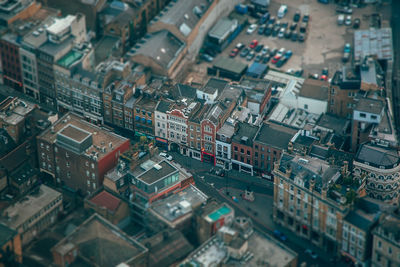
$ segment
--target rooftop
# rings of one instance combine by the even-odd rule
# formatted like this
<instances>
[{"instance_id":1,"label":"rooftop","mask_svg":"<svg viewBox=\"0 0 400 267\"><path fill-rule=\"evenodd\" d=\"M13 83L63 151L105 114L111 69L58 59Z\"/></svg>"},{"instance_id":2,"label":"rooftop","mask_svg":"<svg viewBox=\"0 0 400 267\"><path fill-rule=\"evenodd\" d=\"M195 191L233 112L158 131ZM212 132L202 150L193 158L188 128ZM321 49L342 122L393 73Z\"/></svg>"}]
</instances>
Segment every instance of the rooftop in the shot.
<instances>
[{"instance_id":1,"label":"rooftop","mask_svg":"<svg viewBox=\"0 0 400 267\"><path fill-rule=\"evenodd\" d=\"M60 43L54 43L50 41L46 41L44 44L39 47L40 52L45 53L54 57L55 61L56 60L62 55L64 55L65 51L72 48L74 43L75 37L71 35L72 36L70 36Z\"/></svg>"},{"instance_id":2,"label":"rooftop","mask_svg":"<svg viewBox=\"0 0 400 267\"><path fill-rule=\"evenodd\" d=\"M4 128L0 128L0 158L1 158L6 155L13 150L13 149L17 147L16 143L15 142Z\"/></svg>"},{"instance_id":3,"label":"rooftop","mask_svg":"<svg viewBox=\"0 0 400 267\"><path fill-rule=\"evenodd\" d=\"M224 124L217 132L218 135L222 135L228 138L231 138L235 132L235 127L233 125L226 122Z\"/></svg>"},{"instance_id":4,"label":"rooftop","mask_svg":"<svg viewBox=\"0 0 400 267\"><path fill-rule=\"evenodd\" d=\"M223 216L228 214L232 212L232 210L227 204L223 203L222 205L218 206L218 208L210 213L206 215L205 219L209 222L214 222L218 220Z\"/></svg>"},{"instance_id":5,"label":"rooftop","mask_svg":"<svg viewBox=\"0 0 400 267\"><path fill-rule=\"evenodd\" d=\"M88 156L97 155L98 160L102 158L117 147L118 147L128 140L105 129L94 125L86 121L81 117L73 113L68 113L52 125L52 127L47 129L38 136L41 139L45 140L50 143L55 143L59 135L59 131L63 136L63 131L65 131L67 137L72 140L80 142L86 138L91 137L92 139L92 144L87 148L85 148L85 154ZM104 147L104 149L100 148Z\"/></svg>"},{"instance_id":6,"label":"rooftop","mask_svg":"<svg viewBox=\"0 0 400 267\"><path fill-rule=\"evenodd\" d=\"M27 101L23 101L23 100L16 97L13 97L9 96L1 102L0 103L0 120L1 120L5 123L11 125L16 125L23 121L27 116L29 114L36 108L36 105Z\"/></svg>"},{"instance_id":7,"label":"rooftop","mask_svg":"<svg viewBox=\"0 0 400 267\"><path fill-rule=\"evenodd\" d=\"M232 139L232 143L234 142L238 144L244 144L251 147L253 146L253 141L259 129L259 127L244 123L239 122L238 125L238 129L234 135Z\"/></svg>"},{"instance_id":8,"label":"rooftop","mask_svg":"<svg viewBox=\"0 0 400 267\"><path fill-rule=\"evenodd\" d=\"M370 113L374 114L379 115L381 114L384 107L384 103L381 101L376 99L366 98L362 98L357 102L355 110L362 112Z\"/></svg>"},{"instance_id":9,"label":"rooftop","mask_svg":"<svg viewBox=\"0 0 400 267\"><path fill-rule=\"evenodd\" d=\"M22 166L15 170L11 173L9 178L14 182L18 184L20 184L24 183L34 176L38 174L38 169L32 167L30 163L29 162L25 162Z\"/></svg>"},{"instance_id":10,"label":"rooftop","mask_svg":"<svg viewBox=\"0 0 400 267\"><path fill-rule=\"evenodd\" d=\"M208 33L208 36L219 40L222 39L222 40L226 38L229 34L230 33L236 29L238 25L238 20L234 19L231 19L227 17L224 17L217 21L217 22L211 29Z\"/></svg>"},{"instance_id":11,"label":"rooftop","mask_svg":"<svg viewBox=\"0 0 400 267\"><path fill-rule=\"evenodd\" d=\"M127 235L117 227L101 216L95 213L72 232L53 247L51 251L56 251L62 255L64 255L70 251L70 246L72 245L78 248L80 257L84 259L87 263L91 263L97 266L116 266L123 262L128 263L128 264L149 251L145 247L135 240Z\"/></svg>"},{"instance_id":12,"label":"rooftop","mask_svg":"<svg viewBox=\"0 0 400 267\"><path fill-rule=\"evenodd\" d=\"M178 172L178 169L167 161L168 160L163 159L162 161L158 162L157 163L152 160L148 160L141 165L143 167L137 168L133 171L133 175L138 179L139 179L145 183L150 185L176 172Z\"/></svg>"},{"instance_id":13,"label":"rooftop","mask_svg":"<svg viewBox=\"0 0 400 267\"><path fill-rule=\"evenodd\" d=\"M10 240L16 235L17 235L17 231L14 230L10 228L2 223L0 223L0 246L2 247Z\"/></svg>"},{"instance_id":14,"label":"rooftop","mask_svg":"<svg viewBox=\"0 0 400 267\"><path fill-rule=\"evenodd\" d=\"M241 74L247 69L248 65L244 63L241 62L241 61L226 57L223 56L219 57L214 61L214 65L213 65L215 68L222 69L225 71L231 72L237 74Z\"/></svg>"},{"instance_id":15,"label":"rooftop","mask_svg":"<svg viewBox=\"0 0 400 267\"><path fill-rule=\"evenodd\" d=\"M103 190L89 199L89 201L97 206L106 208L107 209L112 212L113 212L118 208L121 201L119 198L110 193L105 190Z\"/></svg>"},{"instance_id":16,"label":"rooftop","mask_svg":"<svg viewBox=\"0 0 400 267\"><path fill-rule=\"evenodd\" d=\"M10 206L2 212L2 217L0 218L0 222L2 222L8 226L14 229L18 229L20 227L36 214L46 207L47 207L54 201L60 198L62 198L62 194L45 185L41 185L41 186L35 189L25 196L24 198Z\"/></svg>"},{"instance_id":17,"label":"rooftop","mask_svg":"<svg viewBox=\"0 0 400 267\"><path fill-rule=\"evenodd\" d=\"M227 249L223 244L224 243L214 236L210 239L204 243L194 251L192 253L189 257L187 261L193 265L191 266L219 266L222 261L226 258L228 254Z\"/></svg>"},{"instance_id":18,"label":"rooftop","mask_svg":"<svg viewBox=\"0 0 400 267\"><path fill-rule=\"evenodd\" d=\"M57 61L57 64L65 68L68 68L76 62L77 62L82 58L83 54L79 52L72 50L71 51Z\"/></svg>"},{"instance_id":19,"label":"rooftop","mask_svg":"<svg viewBox=\"0 0 400 267\"><path fill-rule=\"evenodd\" d=\"M362 60L366 56L376 56L380 60L393 60L392 32L392 28L379 28L381 29L374 28L364 30L358 30L354 32L354 55L356 60Z\"/></svg>"},{"instance_id":20,"label":"rooftop","mask_svg":"<svg viewBox=\"0 0 400 267\"><path fill-rule=\"evenodd\" d=\"M290 141L297 131L297 130L288 127L270 123L271 124L263 123L261 127L257 133L254 140L255 142L274 147L284 150L286 150Z\"/></svg>"},{"instance_id":21,"label":"rooftop","mask_svg":"<svg viewBox=\"0 0 400 267\"><path fill-rule=\"evenodd\" d=\"M390 169L396 167L400 160L399 153L396 148L391 148L371 143L364 143L366 144L361 144L356 155L355 160L362 163L366 162L370 165L377 168L381 168L382 167L386 169Z\"/></svg>"},{"instance_id":22,"label":"rooftop","mask_svg":"<svg viewBox=\"0 0 400 267\"><path fill-rule=\"evenodd\" d=\"M157 21L161 21L163 23L172 25L178 28L181 33L186 37L190 34L200 20L203 15L207 10L213 1L201 0L179 0L175 1L172 1L153 19L151 23L157 23Z\"/></svg>"},{"instance_id":23,"label":"rooftop","mask_svg":"<svg viewBox=\"0 0 400 267\"><path fill-rule=\"evenodd\" d=\"M165 99L161 99L158 103L156 109L156 111L162 112L163 113L167 113L165 112L169 111L172 104L172 102L164 100Z\"/></svg>"},{"instance_id":24,"label":"rooftop","mask_svg":"<svg viewBox=\"0 0 400 267\"><path fill-rule=\"evenodd\" d=\"M299 95L303 97L319 100L323 101L327 101L328 99L328 83L324 81L317 80L311 79L306 79L303 84L300 90Z\"/></svg>"},{"instance_id":25,"label":"rooftop","mask_svg":"<svg viewBox=\"0 0 400 267\"><path fill-rule=\"evenodd\" d=\"M216 90L217 91L221 93L227 85L229 83L228 81L216 78L210 78L203 88L197 90L210 94L214 94Z\"/></svg>"},{"instance_id":26,"label":"rooftop","mask_svg":"<svg viewBox=\"0 0 400 267\"><path fill-rule=\"evenodd\" d=\"M181 41L175 36L167 30L163 30L158 32L147 35L139 41L131 51L134 62L136 56L143 56L148 57L158 64L166 70L170 68L176 60L178 56L184 48L187 45Z\"/></svg>"},{"instance_id":27,"label":"rooftop","mask_svg":"<svg viewBox=\"0 0 400 267\"><path fill-rule=\"evenodd\" d=\"M354 209L356 210L352 210L345 216L344 221L349 223L353 225L366 232L367 233L372 225L378 220L380 213L375 213L369 214L360 209Z\"/></svg>"},{"instance_id":28,"label":"rooftop","mask_svg":"<svg viewBox=\"0 0 400 267\"><path fill-rule=\"evenodd\" d=\"M339 135L343 135L346 133L346 129L347 129L350 122L350 121L344 118L330 114L326 113L323 113L315 124L317 128L322 128L323 130L332 131L337 134Z\"/></svg>"},{"instance_id":29,"label":"rooftop","mask_svg":"<svg viewBox=\"0 0 400 267\"><path fill-rule=\"evenodd\" d=\"M163 221L166 221L170 223L179 221L181 219L186 218L186 215L191 214L192 210L200 206L205 203L208 198L205 194L195 187L191 185L180 192L169 196L163 199L157 201L153 203L151 207L151 211L159 217L161 217Z\"/></svg>"},{"instance_id":30,"label":"rooftop","mask_svg":"<svg viewBox=\"0 0 400 267\"><path fill-rule=\"evenodd\" d=\"M279 103L274 109L269 117L269 120L284 124L294 128L303 129L305 125L310 124L315 124L319 117L318 114L311 113L306 111L302 109L294 108L284 105L286 104Z\"/></svg>"}]
</instances>

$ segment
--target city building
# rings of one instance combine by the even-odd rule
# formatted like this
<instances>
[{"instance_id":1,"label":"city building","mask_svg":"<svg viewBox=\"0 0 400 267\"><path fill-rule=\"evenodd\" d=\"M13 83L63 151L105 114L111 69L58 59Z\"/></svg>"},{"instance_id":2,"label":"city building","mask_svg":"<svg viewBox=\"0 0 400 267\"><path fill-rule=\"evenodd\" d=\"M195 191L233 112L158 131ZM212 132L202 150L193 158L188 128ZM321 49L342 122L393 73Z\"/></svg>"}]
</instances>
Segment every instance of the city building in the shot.
<instances>
[{"instance_id":1,"label":"city building","mask_svg":"<svg viewBox=\"0 0 400 267\"><path fill-rule=\"evenodd\" d=\"M353 69L347 66L343 66L341 70L336 71L332 78L329 88L328 93L328 112L335 115L340 116L338 117L352 118L353 110L356 106L356 102L355 98L361 87L361 79L360 75L356 73Z\"/></svg>"},{"instance_id":2,"label":"city building","mask_svg":"<svg viewBox=\"0 0 400 267\"><path fill-rule=\"evenodd\" d=\"M13 0L8 0L2 2L0 6L0 25L4 27L8 27L14 22L18 20L23 20L29 18L41 9L42 4L34 0L23 1L21 0L11 1Z\"/></svg>"},{"instance_id":3,"label":"city building","mask_svg":"<svg viewBox=\"0 0 400 267\"><path fill-rule=\"evenodd\" d=\"M19 45L17 41L17 35L11 33L7 33L2 36L0 40L1 59L1 63L3 75L3 83L8 86L20 92L24 91L23 90L21 66L20 60Z\"/></svg>"},{"instance_id":4,"label":"city building","mask_svg":"<svg viewBox=\"0 0 400 267\"><path fill-rule=\"evenodd\" d=\"M4 209L1 214L0 222L6 225L10 228L18 232L21 237L22 245L26 245L43 231L47 229L52 224L56 222L57 217L63 210L63 197L61 193L45 185L41 185L34 189L23 198Z\"/></svg>"},{"instance_id":5,"label":"city building","mask_svg":"<svg viewBox=\"0 0 400 267\"><path fill-rule=\"evenodd\" d=\"M253 166L255 171L259 173L270 177L273 169L274 163L278 161L281 157L281 155L284 151L288 150L288 146L293 137L297 132L295 129L280 125L272 123L263 123L254 138L253 145Z\"/></svg>"},{"instance_id":6,"label":"city building","mask_svg":"<svg viewBox=\"0 0 400 267\"><path fill-rule=\"evenodd\" d=\"M231 170L232 168L231 159L232 153L231 148L232 138L235 132L235 125L237 124L232 124L228 119L221 128L217 131L216 140L216 166L221 167L227 170Z\"/></svg>"},{"instance_id":7,"label":"city building","mask_svg":"<svg viewBox=\"0 0 400 267\"><path fill-rule=\"evenodd\" d=\"M171 228L177 229L184 233L190 235L193 228L193 216L194 212L207 202L208 197L201 191L191 184L190 186L184 189L178 194L174 194L170 195L163 199L158 200L152 203L149 209L149 213L166 224Z\"/></svg>"},{"instance_id":8,"label":"city building","mask_svg":"<svg viewBox=\"0 0 400 267\"><path fill-rule=\"evenodd\" d=\"M377 226L373 231L372 259L371 264L372 267L385 266L400 266L400 242L399 238L400 234L399 229L400 217L398 211L396 211L391 213L382 215Z\"/></svg>"},{"instance_id":9,"label":"city building","mask_svg":"<svg viewBox=\"0 0 400 267\"><path fill-rule=\"evenodd\" d=\"M397 148L392 148L383 142L372 142L361 144L353 162L353 175L358 178L363 180L367 196L377 200L395 204L398 203L400 178L399 171L400 168L399 163L400 157Z\"/></svg>"},{"instance_id":10,"label":"city building","mask_svg":"<svg viewBox=\"0 0 400 267\"><path fill-rule=\"evenodd\" d=\"M252 266L258 266L263 265L268 266L297 267L297 254L287 247L270 236L262 233L254 229L250 219L243 217L236 217L232 221L218 229L217 234L205 241L182 262L181 266L191 265L198 266L241 266L245 265Z\"/></svg>"},{"instance_id":11,"label":"city building","mask_svg":"<svg viewBox=\"0 0 400 267\"><path fill-rule=\"evenodd\" d=\"M168 131L167 114L166 112L170 111L171 108L174 102L162 99L157 103L157 105L154 112L155 114L155 130L154 134L155 134L156 145L165 150L168 150L169 146L168 141Z\"/></svg>"},{"instance_id":12,"label":"city building","mask_svg":"<svg viewBox=\"0 0 400 267\"><path fill-rule=\"evenodd\" d=\"M134 124L135 130L135 135L143 135L152 137L154 136L155 126L154 112L158 102L155 98L144 94L141 94L137 99L133 105Z\"/></svg>"},{"instance_id":13,"label":"city building","mask_svg":"<svg viewBox=\"0 0 400 267\"><path fill-rule=\"evenodd\" d=\"M103 217L113 224L121 228L127 225L130 221L130 208L127 200L119 196L112 192L105 189L101 189L85 199L84 202L84 208L95 212Z\"/></svg>"},{"instance_id":14,"label":"city building","mask_svg":"<svg viewBox=\"0 0 400 267\"><path fill-rule=\"evenodd\" d=\"M203 100L208 104L214 104L216 101L219 94L221 94L224 89L228 84L228 81L227 81L220 79L214 78L210 78L204 86L200 88L197 88L196 92L197 98Z\"/></svg>"},{"instance_id":15,"label":"city building","mask_svg":"<svg viewBox=\"0 0 400 267\"><path fill-rule=\"evenodd\" d=\"M348 166L344 165L341 169L317 158L283 153L279 162L276 162L273 173L274 177L274 194L273 215L274 221L288 228L296 234L309 240L315 244L328 251L338 254L341 247L342 239L343 220L349 210L349 206L354 200L361 185L361 181L350 176L348 172Z\"/></svg>"},{"instance_id":16,"label":"city building","mask_svg":"<svg viewBox=\"0 0 400 267\"><path fill-rule=\"evenodd\" d=\"M194 230L197 237L197 241L201 244L205 242L215 235L219 229L225 225L230 225L233 221L235 216L234 213L234 209L226 203L218 203L214 200L210 200L200 209L195 212L195 226Z\"/></svg>"},{"instance_id":17,"label":"city building","mask_svg":"<svg viewBox=\"0 0 400 267\"><path fill-rule=\"evenodd\" d=\"M231 148L232 156L231 154L232 169L237 170L240 172L245 172L254 175L254 161L253 156L254 154L253 149L254 139L259 129L259 127L247 123L237 122L237 129L234 134L232 138Z\"/></svg>"},{"instance_id":18,"label":"city building","mask_svg":"<svg viewBox=\"0 0 400 267\"><path fill-rule=\"evenodd\" d=\"M117 227L97 213L95 213L56 244L51 249L54 264L58 266L68 266L74 264L102 266L134 266L143 267L147 266L148 258L148 249L140 243L126 234Z\"/></svg>"},{"instance_id":19,"label":"city building","mask_svg":"<svg viewBox=\"0 0 400 267\"><path fill-rule=\"evenodd\" d=\"M384 115L385 108L385 104L382 100L367 98L362 98L358 100L353 111L353 115L352 136L352 151L356 152L359 145L365 142L369 141L369 136L374 125L378 125L381 121Z\"/></svg>"},{"instance_id":20,"label":"city building","mask_svg":"<svg viewBox=\"0 0 400 267\"><path fill-rule=\"evenodd\" d=\"M56 184L64 186L79 192L84 195L94 193L103 183L104 174L117 165L118 158L120 154L129 149L130 144L129 140L113 133L105 129L94 125L86 121L81 117L73 113L67 113L50 127L37 137L37 145L40 171L49 175L53 179Z\"/></svg>"},{"instance_id":21,"label":"city building","mask_svg":"<svg viewBox=\"0 0 400 267\"><path fill-rule=\"evenodd\" d=\"M6 266L8 264L12 264L16 262L22 263L22 251L21 238L19 233L15 230L14 230L2 223L0 223L0 234L1 232L0 239L0 261Z\"/></svg>"},{"instance_id":22,"label":"city building","mask_svg":"<svg viewBox=\"0 0 400 267\"><path fill-rule=\"evenodd\" d=\"M39 90L40 96L40 102L47 107L56 111L57 106L54 68L54 64L71 51L75 44L87 41L85 18L83 14L78 13L77 15L69 15L63 18L55 18L52 24L47 26L45 29L32 33L35 37L45 36L46 40L36 51Z\"/></svg>"},{"instance_id":23,"label":"city building","mask_svg":"<svg viewBox=\"0 0 400 267\"><path fill-rule=\"evenodd\" d=\"M345 216L343 226L343 235L341 253L342 255L351 259L355 266L370 266L372 250L372 231L378 221L379 217L381 214L379 205L365 198L360 198L353 209Z\"/></svg>"}]
</instances>

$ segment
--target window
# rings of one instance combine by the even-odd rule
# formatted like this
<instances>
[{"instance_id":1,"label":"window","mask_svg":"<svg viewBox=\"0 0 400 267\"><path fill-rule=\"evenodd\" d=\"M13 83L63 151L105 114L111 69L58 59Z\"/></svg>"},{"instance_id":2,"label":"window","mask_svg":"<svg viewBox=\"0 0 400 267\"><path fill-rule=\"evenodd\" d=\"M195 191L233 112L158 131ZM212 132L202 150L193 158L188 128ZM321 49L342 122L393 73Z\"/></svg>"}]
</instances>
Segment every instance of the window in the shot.
<instances>
[{"instance_id":1,"label":"window","mask_svg":"<svg viewBox=\"0 0 400 267\"><path fill-rule=\"evenodd\" d=\"M244 152L244 149L242 147L240 151L243 155Z\"/></svg>"},{"instance_id":2,"label":"window","mask_svg":"<svg viewBox=\"0 0 400 267\"><path fill-rule=\"evenodd\" d=\"M361 118L366 118L366 114L365 113L361 113L359 114Z\"/></svg>"},{"instance_id":3,"label":"window","mask_svg":"<svg viewBox=\"0 0 400 267\"><path fill-rule=\"evenodd\" d=\"M247 150L247 155L250 155L250 150Z\"/></svg>"},{"instance_id":4,"label":"window","mask_svg":"<svg viewBox=\"0 0 400 267\"><path fill-rule=\"evenodd\" d=\"M234 146L234 151L237 152L238 151L238 147L236 146Z\"/></svg>"},{"instance_id":5,"label":"window","mask_svg":"<svg viewBox=\"0 0 400 267\"><path fill-rule=\"evenodd\" d=\"M378 116L374 115L369 116L372 118L370 119L376 120L378 118L376 117Z\"/></svg>"},{"instance_id":6,"label":"window","mask_svg":"<svg viewBox=\"0 0 400 267\"><path fill-rule=\"evenodd\" d=\"M304 104L304 109L308 109L308 105L306 104Z\"/></svg>"},{"instance_id":7,"label":"window","mask_svg":"<svg viewBox=\"0 0 400 267\"><path fill-rule=\"evenodd\" d=\"M66 167L68 167L69 169L70 165L70 162L67 161L66 163Z\"/></svg>"}]
</instances>

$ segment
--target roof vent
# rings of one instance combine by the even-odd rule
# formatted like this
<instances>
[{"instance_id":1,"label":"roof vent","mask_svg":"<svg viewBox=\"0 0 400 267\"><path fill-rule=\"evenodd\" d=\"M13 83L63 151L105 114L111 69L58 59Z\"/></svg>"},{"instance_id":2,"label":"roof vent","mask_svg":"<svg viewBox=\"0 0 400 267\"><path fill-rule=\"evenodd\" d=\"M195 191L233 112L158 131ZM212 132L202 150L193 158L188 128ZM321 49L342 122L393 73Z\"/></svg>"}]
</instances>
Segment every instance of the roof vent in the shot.
<instances>
[{"instance_id":1,"label":"roof vent","mask_svg":"<svg viewBox=\"0 0 400 267\"><path fill-rule=\"evenodd\" d=\"M154 167L157 171L158 170L162 169L162 166L158 164L155 164Z\"/></svg>"}]
</instances>

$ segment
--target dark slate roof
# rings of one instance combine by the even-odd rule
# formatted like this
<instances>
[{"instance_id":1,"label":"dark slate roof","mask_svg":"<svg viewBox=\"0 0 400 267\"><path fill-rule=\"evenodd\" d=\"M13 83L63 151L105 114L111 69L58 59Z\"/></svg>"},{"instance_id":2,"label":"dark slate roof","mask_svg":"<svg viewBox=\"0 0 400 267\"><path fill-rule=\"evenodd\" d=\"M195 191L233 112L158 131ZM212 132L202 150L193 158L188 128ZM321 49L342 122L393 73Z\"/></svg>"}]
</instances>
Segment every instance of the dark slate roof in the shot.
<instances>
[{"instance_id":1,"label":"dark slate roof","mask_svg":"<svg viewBox=\"0 0 400 267\"><path fill-rule=\"evenodd\" d=\"M352 210L345 216L344 220L366 232L367 232L374 222L375 221L368 217L370 216L366 216L361 212L357 210Z\"/></svg>"},{"instance_id":2,"label":"dark slate roof","mask_svg":"<svg viewBox=\"0 0 400 267\"><path fill-rule=\"evenodd\" d=\"M287 127L274 124L263 124L259 130L255 138L255 142L267 145L281 149L287 149L288 145L289 142L296 132L294 129Z\"/></svg>"},{"instance_id":3,"label":"dark slate roof","mask_svg":"<svg viewBox=\"0 0 400 267\"><path fill-rule=\"evenodd\" d=\"M329 149L328 147L324 147L317 145L313 145L311 149L310 154L311 156L319 158L325 160L329 158Z\"/></svg>"},{"instance_id":4,"label":"dark slate roof","mask_svg":"<svg viewBox=\"0 0 400 267\"><path fill-rule=\"evenodd\" d=\"M395 149L385 147L372 144L362 144L359 149L356 155L356 160L360 162L367 162L374 167L378 167L383 166L386 168L393 168L395 164L398 164L399 160L399 152Z\"/></svg>"},{"instance_id":5,"label":"dark slate roof","mask_svg":"<svg viewBox=\"0 0 400 267\"><path fill-rule=\"evenodd\" d=\"M247 141L245 145L252 147L253 146L253 142L255 135L256 135L259 128L256 126L251 125L247 123L238 122L238 129L234 135L231 141L239 144L244 142L241 142L243 137L247 137Z\"/></svg>"},{"instance_id":6,"label":"dark slate roof","mask_svg":"<svg viewBox=\"0 0 400 267\"><path fill-rule=\"evenodd\" d=\"M201 90L202 91L209 94L213 94L217 89L220 93L223 90L228 83L227 81L220 79L214 78L210 78L207 83Z\"/></svg>"},{"instance_id":7,"label":"dark slate roof","mask_svg":"<svg viewBox=\"0 0 400 267\"><path fill-rule=\"evenodd\" d=\"M29 162L25 162L22 166L17 169L10 174L10 179L17 183L18 184L22 184L32 177L38 174L38 170L32 167L30 163Z\"/></svg>"},{"instance_id":8,"label":"dark slate roof","mask_svg":"<svg viewBox=\"0 0 400 267\"><path fill-rule=\"evenodd\" d=\"M216 59L214 63L214 67L220 69L237 74L241 74L247 69L248 65L238 60L222 56L217 59Z\"/></svg>"},{"instance_id":9,"label":"dark slate roof","mask_svg":"<svg viewBox=\"0 0 400 267\"><path fill-rule=\"evenodd\" d=\"M325 113L320 116L320 117L316 123L316 127L317 126L332 130L334 133L339 134L343 134L347 127L349 123L349 120L330 114Z\"/></svg>"},{"instance_id":10,"label":"dark slate roof","mask_svg":"<svg viewBox=\"0 0 400 267\"><path fill-rule=\"evenodd\" d=\"M157 105L156 110L157 111L164 113L170 110L170 108L171 102L167 101L162 99L162 101L161 99Z\"/></svg>"},{"instance_id":11,"label":"dark slate roof","mask_svg":"<svg viewBox=\"0 0 400 267\"><path fill-rule=\"evenodd\" d=\"M196 88L193 87L185 84L181 84L179 83L175 85L175 90L177 91L177 95L180 97L184 97L194 99L197 97L196 92Z\"/></svg>"},{"instance_id":12,"label":"dark slate roof","mask_svg":"<svg viewBox=\"0 0 400 267\"><path fill-rule=\"evenodd\" d=\"M384 103L382 101L374 99L366 98L361 98L358 102L356 106L355 110L363 112L371 113L379 115L384 107Z\"/></svg>"},{"instance_id":13,"label":"dark slate roof","mask_svg":"<svg viewBox=\"0 0 400 267\"><path fill-rule=\"evenodd\" d=\"M0 247L1 247L14 237L17 233L16 231L12 229L1 223L0 224Z\"/></svg>"},{"instance_id":14,"label":"dark slate roof","mask_svg":"<svg viewBox=\"0 0 400 267\"><path fill-rule=\"evenodd\" d=\"M2 128L0 128L0 159L11 151L17 146L13 139L10 136L6 130Z\"/></svg>"}]
</instances>

